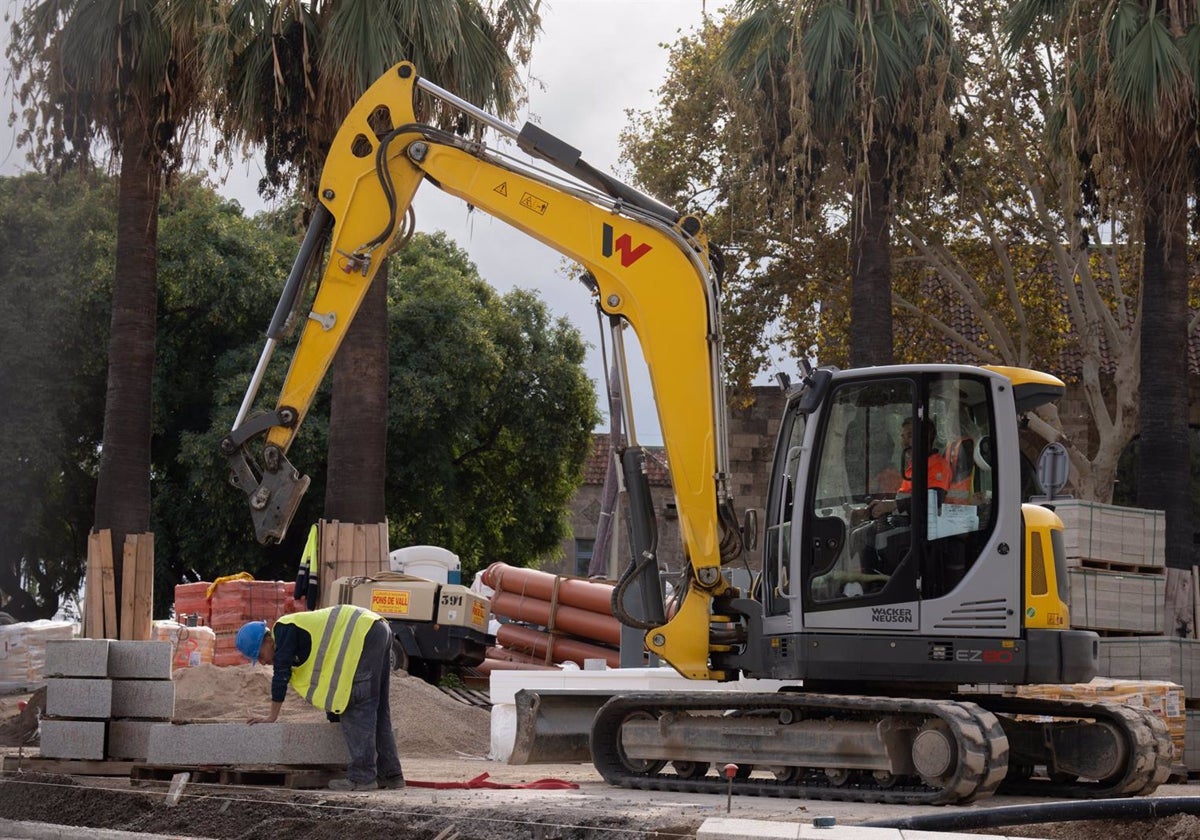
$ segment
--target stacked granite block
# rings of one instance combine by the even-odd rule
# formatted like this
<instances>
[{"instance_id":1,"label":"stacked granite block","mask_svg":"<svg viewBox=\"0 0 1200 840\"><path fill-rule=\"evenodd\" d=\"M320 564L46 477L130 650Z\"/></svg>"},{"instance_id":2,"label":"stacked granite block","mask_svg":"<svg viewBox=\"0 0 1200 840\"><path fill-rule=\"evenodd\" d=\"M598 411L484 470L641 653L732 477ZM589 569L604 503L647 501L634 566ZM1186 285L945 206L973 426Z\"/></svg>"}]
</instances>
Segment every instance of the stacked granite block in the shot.
<instances>
[{"instance_id":1,"label":"stacked granite block","mask_svg":"<svg viewBox=\"0 0 1200 840\"><path fill-rule=\"evenodd\" d=\"M48 758L85 760L122 759L145 760L150 726L172 719L174 711L174 684L171 680L171 647L168 642L120 641L100 639L72 639L48 642L46 653L47 695L46 715L41 722L41 756Z\"/></svg>"}]
</instances>

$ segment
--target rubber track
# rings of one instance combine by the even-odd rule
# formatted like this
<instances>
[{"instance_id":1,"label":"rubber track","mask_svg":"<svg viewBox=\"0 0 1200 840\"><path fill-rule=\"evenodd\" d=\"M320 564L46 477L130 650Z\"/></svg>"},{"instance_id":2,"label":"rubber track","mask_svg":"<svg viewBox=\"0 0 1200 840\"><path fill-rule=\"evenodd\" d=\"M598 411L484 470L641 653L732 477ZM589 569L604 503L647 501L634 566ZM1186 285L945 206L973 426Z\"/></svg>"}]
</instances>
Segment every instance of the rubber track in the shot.
<instances>
[{"instance_id":1,"label":"rubber track","mask_svg":"<svg viewBox=\"0 0 1200 840\"><path fill-rule=\"evenodd\" d=\"M946 804L967 802L993 794L1007 773L1008 743L997 717L972 702L789 693L729 695L669 693L629 695L612 699L598 713L593 724L591 747L595 766L608 783L620 787L681 792L724 793L731 789L735 794L894 804ZM855 773L847 784L834 785L821 768L812 768L798 781L752 778L728 780L714 775L688 780L669 772L638 774L624 765L618 750L621 722L632 712L645 712L655 716L672 711L713 711L765 712L790 709L798 716L858 720L896 716L909 717L917 724L936 717L947 722L955 736L959 760L956 772L942 788L919 783L881 787L869 773ZM724 762L716 755L708 763L720 767ZM798 755L795 764L802 767L807 763Z\"/></svg>"},{"instance_id":2,"label":"rubber track","mask_svg":"<svg viewBox=\"0 0 1200 840\"><path fill-rule=\"evenodd\" d=\"M1126 740L1131 760L1123 773L1104 781L1080 780L1059 783L1049 779L1007 779L1001 786L1001 793L1052 797L1062 799L1105 798L1144 795L1152 792L1169 778L1173 747L1166 724L1147 709L1102 702L1086 702L986 696L973 699L990 711L1004 715L1032 715L1105 720L1119 729Z\"/></svg>"}]
</instances>

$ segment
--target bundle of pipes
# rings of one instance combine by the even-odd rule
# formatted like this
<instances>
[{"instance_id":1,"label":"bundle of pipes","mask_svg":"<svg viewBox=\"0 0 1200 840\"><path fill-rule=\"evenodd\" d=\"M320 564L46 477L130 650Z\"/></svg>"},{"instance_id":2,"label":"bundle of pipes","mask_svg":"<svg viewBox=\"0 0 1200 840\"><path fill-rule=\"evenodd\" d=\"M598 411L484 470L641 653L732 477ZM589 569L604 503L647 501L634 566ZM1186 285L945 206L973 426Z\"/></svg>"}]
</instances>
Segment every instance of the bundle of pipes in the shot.
<instances>
[{"instance_id":1,"label":"bundle of pipes","mask_svg":"<svg viewBox=\"0 0 1200 840\"><path fill-rule=\"evenodd\" d=\"M482 574L482 581L495 590L492 600L492 613L524 624L501 624L496 640L505 651L526 654L529 658L525 664L574 662L582 667L587 659L604 659L610 668L619 666L620 624L611 612L612 584L560 576L498 562L490 565ZM495 668L506 667L500 663L514 660L495 657L489 654Z\"/></svg>"}]
</instances>

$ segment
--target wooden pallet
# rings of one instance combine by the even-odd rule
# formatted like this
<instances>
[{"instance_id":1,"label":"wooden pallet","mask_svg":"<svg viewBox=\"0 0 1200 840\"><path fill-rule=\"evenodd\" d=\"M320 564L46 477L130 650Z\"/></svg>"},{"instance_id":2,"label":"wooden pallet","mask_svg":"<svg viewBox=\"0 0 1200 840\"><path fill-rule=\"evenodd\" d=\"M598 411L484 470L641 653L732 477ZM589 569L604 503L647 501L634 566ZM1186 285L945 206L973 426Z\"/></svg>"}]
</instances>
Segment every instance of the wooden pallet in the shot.
<instances>
[{"instance_id":1,"label":"wooden pallet","mask_svg":"<svg viewBox=\"0 0 1200 840\"><path fill-rule=\"evenodd\" d=\"M1067 557L1067 567L1083 568L1104 571L1121 572L1131 574L1140 574L1162 576L1166 575L1166 566L1140 564L1098 559L1075 557Z\"/></svg>"},{"instance_id":2,"label":"wooden pallet","mask_svg":"<svg viewBox=\"0 0 1200 840\"><path fill-rule=\"evenodd\" d=\"M238 766L203 766L134 764L128 772L132 785L139 786L170 783L176 774L189 773L189 783L246 786L265 786L295 789L323 788L333 779L344 775L344 768L280 765Z\"/></svg>"},{"instance_id":3,"label":"wooden pallet","mask_svg":"<svg viewBox=\"0 0 1200 840\"><path fill-rule=\"evenodd\" d=\"M106 760L87 760L44 758L34 758L7 754L3 759L3 772L7 774L19 771L52 773L56 774L90 776L128 776L133 765L132 761Z\"/></svg>"}]
</instances>

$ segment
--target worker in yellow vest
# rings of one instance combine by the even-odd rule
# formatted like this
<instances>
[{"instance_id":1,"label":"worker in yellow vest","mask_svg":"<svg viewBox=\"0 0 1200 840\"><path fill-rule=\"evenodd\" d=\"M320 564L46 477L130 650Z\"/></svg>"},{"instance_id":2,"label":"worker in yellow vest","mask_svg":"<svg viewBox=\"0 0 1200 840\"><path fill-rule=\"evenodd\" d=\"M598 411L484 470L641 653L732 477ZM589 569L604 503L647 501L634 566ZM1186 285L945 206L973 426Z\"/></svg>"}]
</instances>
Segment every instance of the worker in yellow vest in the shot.
<instances>
[{"instance_id":1,"label":"worker in yellow vest","mask_svg":"<svg viewBox=\"0 0 1200 840\"><path fill-rule=\"evenodd\" d=\"M270 629L264 621L247 622L236 634L236 647L247 659L273 666L270 711L266 717L250 718L249 724L276 722L289 685L306 700L340 722L350 756L347 778L330 781L330 790L355 791L405 787L390 717L390 656L392 633L388 622L372 611L351 605L338 606L281 616Z\"/></svg>"}]
</instances>

